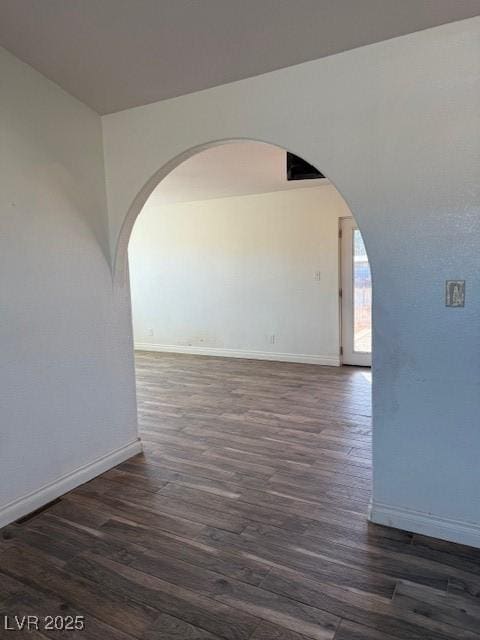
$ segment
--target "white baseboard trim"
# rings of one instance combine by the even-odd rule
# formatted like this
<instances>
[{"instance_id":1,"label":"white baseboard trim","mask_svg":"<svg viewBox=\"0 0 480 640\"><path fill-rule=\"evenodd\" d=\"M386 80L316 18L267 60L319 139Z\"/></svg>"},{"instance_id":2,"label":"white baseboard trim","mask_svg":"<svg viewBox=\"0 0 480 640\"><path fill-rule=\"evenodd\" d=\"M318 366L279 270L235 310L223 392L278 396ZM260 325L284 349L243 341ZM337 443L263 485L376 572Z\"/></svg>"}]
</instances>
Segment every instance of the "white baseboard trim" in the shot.
<instances>
[{"instance_id":1,"label":"white baseboard trim","mask_svg":"<svg viewBox=\"0 0 480 640\"><path fill-rule=\"evenodd\" d=\"M141 441L138 439L105 455L46 485L39 489L16 500L0 508L0 528L5 526L29 514L68 492L135 455L141 453L143 449Z\"/></svg>"},{"instance_id":2,"label":"white baseboard trim","mask_svg":"<svg viewBox=\"0 0 480 640\"><path fill-rule=\"evenodd\" d=\"M218 357L249 359L275 361L332 366L340 366L340 356L295 354L289 353L268 352L248 350L240 350L190 346L168 345L149 343L135 343L135 350L142 351L177 353Z\"/></svg>"},{"instance_id":3,"label":"white baseboard trim","mask_svg":"<svg viewBox=\"0 0 480 640\"><path fill-rule=\"evenodd\" d=\"M459 521L399 507L392 506L373 501L369 504L368 518L371 522L448 541L470 546L480 548L480 525L463 521Z\"/></svg>"}]
</instances>

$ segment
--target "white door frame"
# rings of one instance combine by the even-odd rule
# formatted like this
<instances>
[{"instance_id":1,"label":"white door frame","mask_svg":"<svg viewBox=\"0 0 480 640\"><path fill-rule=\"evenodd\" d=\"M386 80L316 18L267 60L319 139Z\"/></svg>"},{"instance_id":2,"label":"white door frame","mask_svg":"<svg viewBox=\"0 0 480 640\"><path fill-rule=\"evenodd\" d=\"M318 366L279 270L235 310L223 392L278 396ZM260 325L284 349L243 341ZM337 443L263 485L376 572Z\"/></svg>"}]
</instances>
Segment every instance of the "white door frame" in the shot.
<instances>
[{"instance_id":1,"label":"white door frame","mask_svg":"<svg viewBox=\"0 0 480 640\"><path fill-rule=\"evenodd\" d=\"M365 352L355 351L354 346L354 331L353 324L354 320L353 251L353 236L354 232L358 227L353 217L344 217L339 220L340 275L340 306L341 328L341 356L342 364L361 366L371 366L371 352Z\"/></svg>"}]
</instances>

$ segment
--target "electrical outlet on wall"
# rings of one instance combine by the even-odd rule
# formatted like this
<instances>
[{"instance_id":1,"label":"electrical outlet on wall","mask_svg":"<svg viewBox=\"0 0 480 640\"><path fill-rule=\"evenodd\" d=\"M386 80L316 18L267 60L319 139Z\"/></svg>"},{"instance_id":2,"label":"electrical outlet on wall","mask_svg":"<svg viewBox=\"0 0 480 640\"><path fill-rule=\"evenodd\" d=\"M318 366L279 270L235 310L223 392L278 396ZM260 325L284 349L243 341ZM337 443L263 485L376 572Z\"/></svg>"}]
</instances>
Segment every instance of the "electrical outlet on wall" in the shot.
<instances>
[{"instance_id":1,"label":"electrical outlet on wall","mask_svg":"<svg viewBox=\"0 0 480 640\"><path fill-rule=\"evenodd\" d=\"M148 336L152 337L154 336L154 332L153 328L148 328L147 333Z\"/></svg>"},{"instance_id":2,"label":"electrical outlet on wall","mask_svg":"<svg viewBox=\"0 0 480 640\"><path fill-rule=\"evenodd\" d=\"M269 343L271 344L275 344L276 340L276 338L275 334L270 334L269 337Z\"/></svg>"},{"instance_id":3,"label":"electrical outlet on wall","mask_svg":"<svg viewBox=\"0 0 480 640\"><path fill-rule=\"evenodd\" d=\"M320 281L321 279L321 272L320 270L316 270L314 274L314 280L316 281Z\"/></svg>"}]
</instances>

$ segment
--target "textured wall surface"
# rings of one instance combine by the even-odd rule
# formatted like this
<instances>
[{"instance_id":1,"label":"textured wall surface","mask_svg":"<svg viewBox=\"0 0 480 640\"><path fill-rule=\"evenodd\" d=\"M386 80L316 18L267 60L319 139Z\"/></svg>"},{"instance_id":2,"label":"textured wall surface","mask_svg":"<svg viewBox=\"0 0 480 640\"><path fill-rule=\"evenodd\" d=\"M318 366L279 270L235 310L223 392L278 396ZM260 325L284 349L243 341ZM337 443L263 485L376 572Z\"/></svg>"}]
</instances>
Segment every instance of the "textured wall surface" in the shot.
<instances>
[{"instance_id":1,"label":"textured wall surface","mask_svg":"<svg viewBox=\"0 0 480 640\"><path fill-rule=\"evenodd\" d=\"M313 163L333 181L349 205L362 230L371 261L374 281L374 504L453 521L479 523L480 503L476 473L480 440L480 361L477 347L480 340L480 306L478 258L480 251L480 226L478 180L480 173L480 19L473 19L421 32L188 96L105 116L103 122L112 251L117 251L118 279L121 283L130 229L144 201L162 176L197 147L222 139L245 138L261 140L285 147ZM464 309L445 308L444 285L446 278L467 280L467 301Z\"/></svg>"},{"instance_id":2,"label":"textured wall surface","mask_svg":"<svg viewBox=\"0 0 480 640\"><path fill-rule=\"evenodd\" d=\"M135 440L137 436L128 289L113 289L108 252L107 218L100 117L5 51L0 49L1 98L0 103L0 331L0 524L5 523L2 512L11 508L14 517L39 505L28 497Z\"/></svg>"}]
</instances>

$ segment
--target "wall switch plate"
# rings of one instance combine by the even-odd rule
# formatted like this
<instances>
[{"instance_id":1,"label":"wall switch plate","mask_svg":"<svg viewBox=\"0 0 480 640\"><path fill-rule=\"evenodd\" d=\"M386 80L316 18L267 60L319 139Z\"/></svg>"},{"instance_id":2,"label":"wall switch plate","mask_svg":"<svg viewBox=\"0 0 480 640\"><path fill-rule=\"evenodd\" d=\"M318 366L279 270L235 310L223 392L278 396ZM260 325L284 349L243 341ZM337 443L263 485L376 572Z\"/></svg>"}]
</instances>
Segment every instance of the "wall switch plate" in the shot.
<instances>
[{"instance_id":1,"label":"wall switch plate","mask_svg":"<svg viewBox=\"0 0 480 640\"><path fill-rule=\"evenodd\" d=\"M445 303L447 307L464 307L465 303L465 280L447 280L446 283Z\"/></svg>"}]
</instances>

